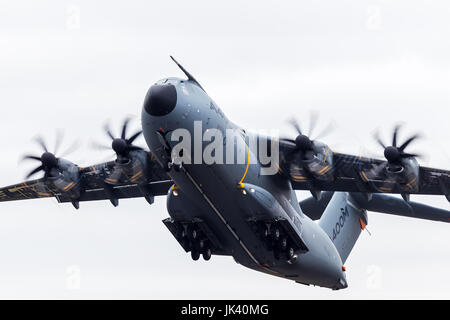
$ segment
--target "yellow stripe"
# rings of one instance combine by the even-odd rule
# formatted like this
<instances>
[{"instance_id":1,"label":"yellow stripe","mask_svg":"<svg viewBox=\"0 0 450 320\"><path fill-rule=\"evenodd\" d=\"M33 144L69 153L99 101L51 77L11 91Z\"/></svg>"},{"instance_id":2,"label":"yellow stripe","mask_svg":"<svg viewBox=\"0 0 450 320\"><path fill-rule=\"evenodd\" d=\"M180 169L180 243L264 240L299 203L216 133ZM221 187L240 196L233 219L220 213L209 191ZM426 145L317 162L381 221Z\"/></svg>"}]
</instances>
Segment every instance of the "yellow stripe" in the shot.
<instances>
[{"instance_id":1,"label":"yellow stripe","mask_svg":"<svg viewBox=\"0 0 450 320\"><path fill-rule=\"evenodd\" d=\"M63 188L64 191L67 191L71 189L75 184L76 183L72 182L70 183Z\"/></svg>"},{"instance_id":2,"label":"yellow stripe","mask_svg":"<svg viewBox=\"0 0 450 320\"><path fill-rule=\"evenodd\" d=\"M325 167L318 172L319 175L322 175L328 172L329 171L331 167L329 166L327 166Z\"/></svg>"},{"instance_id":3,"label":"yellow stripe","mask_svg":"<svg viewBox=\"0 0 450 320\"><path fill-rule=\"evenodd\" d=\"M307 181L308 179L308 178L301 176L297 176L293 175L292 177L294 180L303 181Z\"/></svg>"},{"instance_id":4,"label":"yellow stripe","mask_svg":"<svg viewBox=\"0 0 450 320\"><path fill-rule=\"evenodd\" d=\"M408 187L409 187L416 182L417 178L418 177L414 177L408 184L405 185Z\"/></svg>"},{"instance_id":5,"label":"yellow stripe","mask_svg":"<svg viewBox=\"0 0 450 320\"><path fill-rule=\"evenodd\" d=\"M365 182L368 182L369 179L368 178L364 171L361 171L360 173L362 177Z\"/></svg>"},{"instance_id":6,"label":"yellow stripe","mask_svg":"<svg viewBox=\"0 0 450 320\"><path fill-rule=\"evenodd\" d=\"M247 163L245 171L243 176L239 182L237 187L239 188L243 188L246 186L243 183L243 181L245 178L248 171L249 165L250 160L249 149L246 143L247 157Z\"/></svg>"},{"instance_id":7,"label":"yellow stripe","mask_svg":"<svg viewBox=\"0 0 450 320\"><path fill-rule=\"evenodd\" d=\"M141 175L142 175L142 170L139 171L139 172L134 175L130 178L130 181L134 181L135 180Z\"/></svg>"}]
</instances>

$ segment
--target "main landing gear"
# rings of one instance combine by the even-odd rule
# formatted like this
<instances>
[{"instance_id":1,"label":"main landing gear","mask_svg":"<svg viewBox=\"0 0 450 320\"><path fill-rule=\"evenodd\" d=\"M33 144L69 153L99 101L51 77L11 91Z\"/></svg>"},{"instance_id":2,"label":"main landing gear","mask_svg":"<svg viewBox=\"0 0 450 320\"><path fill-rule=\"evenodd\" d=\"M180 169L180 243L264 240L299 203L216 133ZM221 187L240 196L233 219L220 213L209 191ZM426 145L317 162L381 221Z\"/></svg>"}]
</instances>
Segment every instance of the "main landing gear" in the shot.
<instances>
[{"instance_id":1,"label":"main landing gear","mask_svg":"<svg viewBox=\"0 0 450 320\"><path fill-rule=\"evenodd\" d=\"M298 233L288 221L284 219L275 219L271 220L250 220L249 222L253 227L254 231L259 235L266 245L267 250L272 251L272 252L276 261L284 260L291 264L295 262L299 254L306 252L308 250L302 240Z\"/></svg>"},{"instance_id":2,"label":"main landing gear","mask_svg":"<svg viewBox=\"0 0 450 320\"><path fill-rule=\"evenodd\" d=\"M195 261L199 260L201 255L205 261L210 260L213 253L216 254L227 254L222 248L222 245L208 226L203 220L196 218L190 221L175 221L171 218L168 218L162 221L181 245L186 252L190 252L191 258Z\"/></svg>"},{"instance_id":3,"label":"main landing gear","mask_svg":"<svg viewBox=\"0 0 450 320\"><path fill-rule=\"evenodd\" d=\"M277 260L284 258L289 262L294 262L297 257L295 254L295 250L291 243L291 242L281 229L277 223L266 223L264 227L264 233L266 245L268 249L272 250L275 258Z\"/></svg>"},{"instance_id":4,"label":"main landing gear","mask_svg":"<svg viewBox=\"0 0 450 320\"><path fill-rule=\"evenodd\" d=\"M209 240L203 235L202 231L198 229L193 226L185 226L185 230L183 230L181 235L183 246L189 248L191 253L191 258L195 261L199 260L201 254L204 260L206 261L210 260L212 253L211 246Z\"/></svg>"}]
</instances>

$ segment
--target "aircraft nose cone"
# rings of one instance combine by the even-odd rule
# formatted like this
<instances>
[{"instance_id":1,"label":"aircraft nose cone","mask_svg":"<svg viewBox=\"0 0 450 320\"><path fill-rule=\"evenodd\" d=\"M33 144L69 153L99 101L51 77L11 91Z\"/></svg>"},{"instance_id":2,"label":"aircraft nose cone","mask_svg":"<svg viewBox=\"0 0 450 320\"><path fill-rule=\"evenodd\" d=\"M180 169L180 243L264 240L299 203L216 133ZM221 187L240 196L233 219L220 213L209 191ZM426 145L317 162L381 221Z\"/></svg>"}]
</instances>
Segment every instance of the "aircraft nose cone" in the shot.
<instances>
[{"instance_id":1,"label":"aircraft nose cone","mask_svg":"<svg viewBox=\"0 0 450 320\"><path fill-rule=\"evenodd\" d=\"M169 114L175 108L177 101L177 97L176 88L171 84L163 85L153 85L148 91L144 101L144 108L147 113L153 116L163 116Z\"/></svg>"}]
</instances>

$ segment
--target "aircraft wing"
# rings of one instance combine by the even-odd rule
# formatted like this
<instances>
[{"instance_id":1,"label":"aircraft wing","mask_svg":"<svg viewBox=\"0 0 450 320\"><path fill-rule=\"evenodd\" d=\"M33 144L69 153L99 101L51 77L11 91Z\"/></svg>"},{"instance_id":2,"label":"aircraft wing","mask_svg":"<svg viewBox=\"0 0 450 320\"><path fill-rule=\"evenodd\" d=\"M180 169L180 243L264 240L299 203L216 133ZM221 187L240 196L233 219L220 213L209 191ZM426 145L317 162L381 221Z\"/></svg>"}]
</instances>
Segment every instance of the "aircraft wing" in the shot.
<instances>
[{"instance_id":1,"label":"aircraft wing","mask_svg":"<svg viewBox=\"0 0 450 320\"><path fill-rule=\"evenodd\" d=\"M54 177L46 177L39 179L27 181L0 189L0 202L55 197L59 203L70 202L77 208L80 201L109 200L115 205L119 204L117 199L143 197L151 204L154 196L166 195L173 183L149 152L141 152L135 158L136 160L124 165L119 165L113 161L82 168L72 164L68 166L66 171L62 171Z\"/></svg>"},{"instance_id":2,"label":"aircraft wing","mask_svg":"<svg viewBox=\"0 0 450 320\"><path fill-rule=\"evenodd\" d=\"M294 189L301 190L335 191L350 192L377 193L418 194L439 195L445 195L450 202L450 171L432 168L417 166L417 168L412 168L409 173L400 174L396 177L386 174L384 169L386 166L387 162L382 160L338 153L332 153L333 162L319 165L315 175L296 163L295 159L290 159L282 161L281 171L289 176ZM281 148L281 155L285 151Z\"/></svg>"},{"instance_id":3,"label":"aircraft wing","mask_svg":"<svg viewBox=\"0 0 450 320\"><path fill-rule=\"evenodd\" d=\"M54 192L44 183L43 179L39 179L37 180L32 180L13 185L6 187L0 189L0 202L21 200L41 198L46 198L54 196Z\"/></svg>"}]
</instances>

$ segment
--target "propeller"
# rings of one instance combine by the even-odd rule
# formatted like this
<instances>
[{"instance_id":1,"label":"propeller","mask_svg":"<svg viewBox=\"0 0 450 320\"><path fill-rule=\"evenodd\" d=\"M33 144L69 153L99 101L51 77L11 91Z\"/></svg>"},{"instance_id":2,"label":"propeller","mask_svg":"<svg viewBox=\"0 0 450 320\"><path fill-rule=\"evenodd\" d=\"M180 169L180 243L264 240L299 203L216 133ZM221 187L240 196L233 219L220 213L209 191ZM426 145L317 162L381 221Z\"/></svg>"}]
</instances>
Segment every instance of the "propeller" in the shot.
<instances>
[{"instance_id":1,"label":"propeller","mask_svg":"<svg viewBox=\"0 0 450 320\"><path fill-rule=\"evenodd\" d=\"M297 120L293 119L289 121L290 123L298 133L297 137L294 139L281 139L280 142L290 145L292 151L291 154L298 154L301 161L306 160L312 160L316 152L314 149L314 144L317 139L322 138L329 134L333 129L333 124L330 122L315 138L311 138L313 132L317 124L318 120L318 113L310 113L310 120L308 132L302 130Z\"/></svg>"},{"instance_id":2,"label":"propeller","mask_svg":"<svg viewBox=\"0 0 450 320\"><path fill-rule=\"evenodd\" d=\"M405 142L399 145L398 142L398 134L400 127L398 124L394 129L393 133L392 144L388 146L382 141L377 133L375 134L375 138L378 143L384 150L384 157L386 158L387 162L386 166L392 171L399 171L402 167L402 163L403 159L414 157L419 157L419 154L405 152L405 149L414 141L420 137L420 135L416 134L407 139ZM379 168L379 170L384 169L384 165L383 168Z\"/></svg>"},{"instance_id":3,"label":"propeller","mask_svg":"<svg viewBox=\"0 0 450 320\"><path fill-rule=\"evenodd\" d=\"M109 185L115 185L126 180L131 182L136 183L146 175L143 174L145 167L145 163L142 163L142 156L132 155L131 152L136 151L143 151L143 148L140 147L133 144L136 139L142 134L142 130L140 130L131 135L127 135L128 126L132 118L126 117L121 127L119 136L114 135L111 130L109 124L104 125L105 134L111 139L111 146L106 146L96 143L92 145L98 149L114 150L116 156L116 160L107 177L105 177L105 183ZM115 201L114 196L111 194L111 201Z\"/></svg>"},{"instance_id":4,"label":"propeller","mask_svg":"<svg viewBox=\"0 0 450 320\"><path fill-rule=\"evenodd\" d=\"M127 131L128 125L131 119L130 118L126 118L123 123L121 130L120 137L115 137L112 133L108 124L105 125L104 128L105 131L112 141L111 146L117 156L117 162L121 163L125 163L129 161L129 153L132 151L136 151L143 150L142 148L132 144L142 133L142 129L138 131L129 137L127 139ZM97 147L105 148L104 146L98 145Z\"/></svg>"},{"instance_id":5,"label":"propeller","mask_svg":"<svg viewBox=\"0 0 450 320\"><path fill-rule=\"evenodd\" d=\"M40 165L32 170L26 175L26 179L27 179L41 171L45 172L44 173L44 178L55 177L59 175L59 160L60 158L55 155L59 150L62 144L63 138L63 131L57 131L55 142L55 146L53 152L49 151L47 144L44 139L39 135L35 140L42 149L43 153L39 156L33 155L25 155L21 160L28 160L39 161ZM66 155L74 151L79 143L74 143L62 154Z\"/></svg>"}]
</instances>

